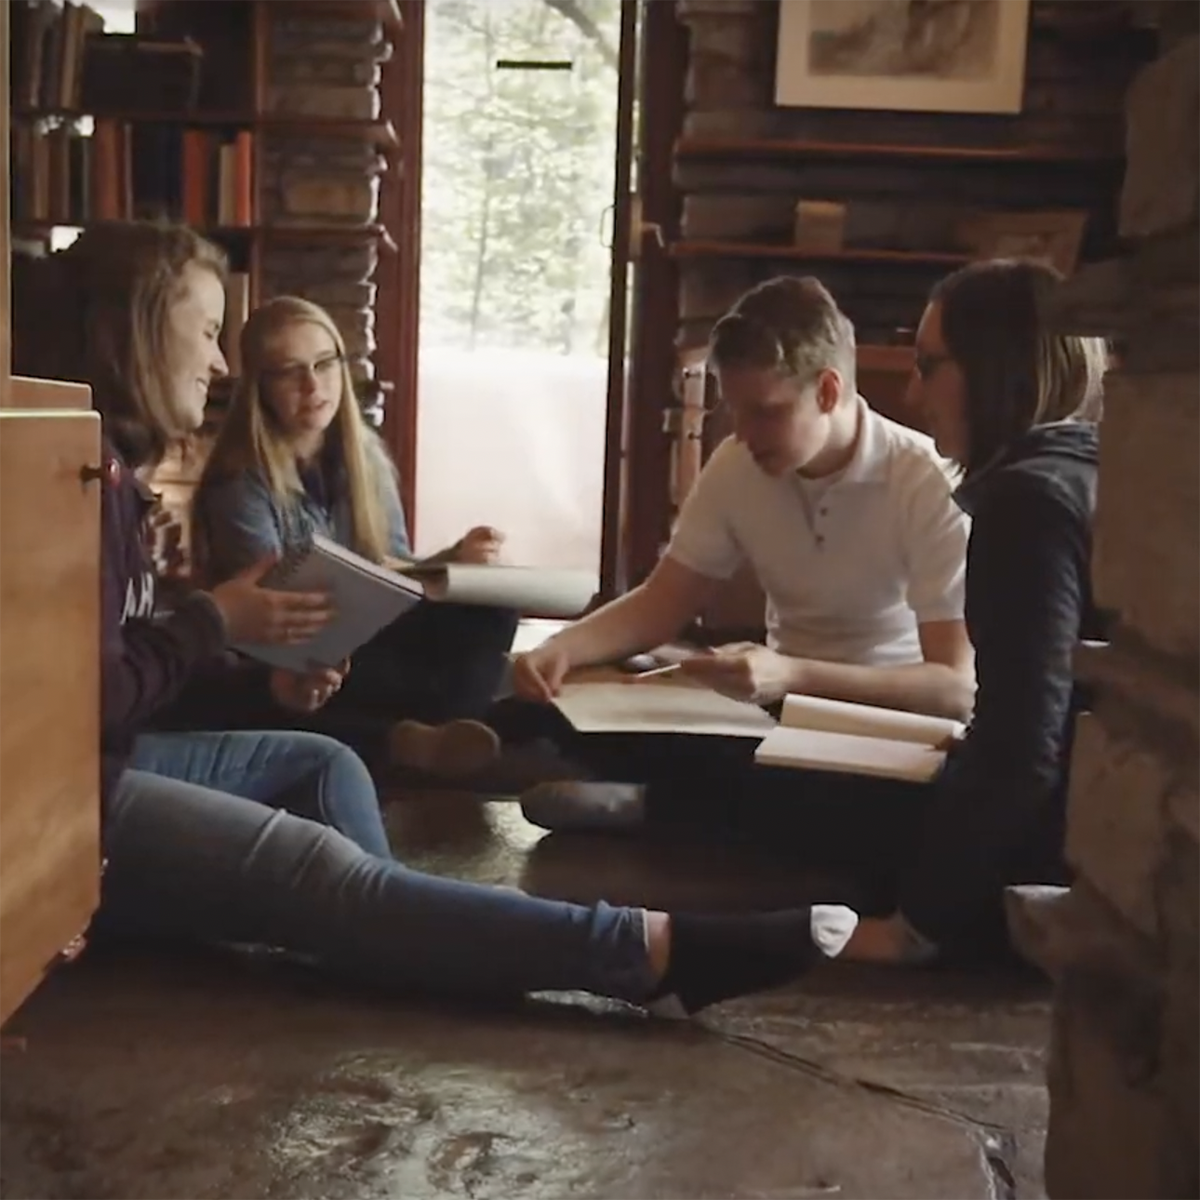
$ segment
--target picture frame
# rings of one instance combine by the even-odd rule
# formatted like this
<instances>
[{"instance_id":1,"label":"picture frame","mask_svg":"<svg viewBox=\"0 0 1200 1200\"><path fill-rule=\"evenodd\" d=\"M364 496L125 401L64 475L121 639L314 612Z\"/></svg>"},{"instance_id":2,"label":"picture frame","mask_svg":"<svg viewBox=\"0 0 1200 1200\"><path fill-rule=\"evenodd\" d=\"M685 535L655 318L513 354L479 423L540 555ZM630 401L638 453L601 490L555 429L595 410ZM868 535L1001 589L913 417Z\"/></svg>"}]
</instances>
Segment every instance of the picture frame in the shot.
<instances>
[{"instance_id":1,"label":"picture frame","mask_svg":"<svg viewBox=\"0 0 1200 1200\"><path fill-rule=\"evenodd\" d=\"M965 224L962 239L967 249L979 258L1023 258L1047 262L1068 277L1076 268L1089 214L1082 210L1057 210L1039 212L1001 212L976 215Z\"/></svg>"},{"instance_id":2,"label":"picture frame","mask_svg":"<svg viewBox=\"0 0 1200 1200\"><path fill-rule=\"evenodd\" d=\"M776 102L779 106L910 111L1012 114L1022 111L1030 0L780 0L776 72Z\"/></svg>"}]
</instances>

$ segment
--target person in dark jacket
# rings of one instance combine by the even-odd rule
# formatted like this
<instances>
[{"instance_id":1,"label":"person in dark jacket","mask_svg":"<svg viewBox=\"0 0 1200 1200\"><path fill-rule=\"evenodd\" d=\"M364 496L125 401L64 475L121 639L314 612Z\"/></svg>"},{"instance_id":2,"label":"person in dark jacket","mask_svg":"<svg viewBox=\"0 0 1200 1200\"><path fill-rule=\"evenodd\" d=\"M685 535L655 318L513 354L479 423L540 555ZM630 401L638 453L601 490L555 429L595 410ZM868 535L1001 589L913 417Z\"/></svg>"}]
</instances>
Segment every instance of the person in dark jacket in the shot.
<instances>
[{"instance_id":1,"label":"person in dark jacket","mask_svg":"<svg viewBox=\"0 0 1200 1200\"><path fill-rule=\"evenodd\" d=\"M229 579L268 554L288 555L319 532L378 564L397 566L414 561L395 469L380 438L365 424L356 401L341 334L325 310L299 297L279 295L254 311L241 332L242 378L236 381L233 401L206 464L192 505L193 564L210 583ZM391 623L355 655L355 669L327 706L302 718L304 726L341 737L377 766L416 766L443 777L470 776L489 764L500 749L496 733L481 721L499 691L518 618L513 609L423 602ZM503 536L482 525L427 561L494 562Z\"/></svg>"},{"instance_id":2,"label":"person in dark jacket","mask_svg":"<svg viewBox=\"0 0 1200 1200\"><path fill-rule=\"evenodd\" d=\"M1030 262L1001 260L971 264L937 285L919 325L910 398L925 417L941 452L962 466L957 501L973 519L967 561L965 616L976 657L977 689L973 720L928 798L915 851L903 868L894 915L860 921L845 956L887 963L968 953L1000 929L1002 888L1016 882L1052 882L1064 878L1063 820L1074 709L1072 653L1079 640L1100 635L1089 583L1102 378L1108 362L1104 341L1058 334L1043 324L1042 304L1059 279L1051 268Z\"/></svg>"},{"instance_id":3,"label":"person in dark jacket","mask_svg":"<svg viewBox=\"0 0 1200 1200\"><path fill-rule=\"evenodd\" d=\"M146 492L142 480L172 440L200 427L210 382L226 370L217 341L224 314L224 255L188 228L122 221L91 227L68 250L14 269L14 363L22 373L87 381L103 420L111 478L102 491L101 821L105 857L99 923L111 935L270 945L312 958L331 971L378 985L508 997L535 990L583 989L648 1005L661 999L688 1013L732 995L782 983L843 946L857 919L848 908L825 906L743 917L680 915L599 904L585 907L413 872L391 857L372 780L356 753L331 738L304 732L167 733L180 706L211 712L268 694L292 709L316 709L339 687L344 670L299 676L232 661L224 649L232 640L302 643L330 614L324 595L287 596L258 586L266 565L258 562L210 592L183 597L168 616L158 613L155 574L145 541Z\"/></svg>"}]
</instances>

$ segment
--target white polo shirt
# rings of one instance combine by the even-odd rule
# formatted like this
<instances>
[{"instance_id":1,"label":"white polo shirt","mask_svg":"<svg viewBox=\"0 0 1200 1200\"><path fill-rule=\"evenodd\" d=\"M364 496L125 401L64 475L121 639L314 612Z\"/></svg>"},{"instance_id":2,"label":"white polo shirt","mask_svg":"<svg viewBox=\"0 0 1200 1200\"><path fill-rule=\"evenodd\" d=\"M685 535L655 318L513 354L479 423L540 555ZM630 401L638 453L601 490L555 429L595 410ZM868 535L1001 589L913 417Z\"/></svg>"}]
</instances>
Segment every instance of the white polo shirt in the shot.
<instances>
[{"instance_id":1,"label":"white polo shirt","mask_svg":"<svg viewBox=\"0 0 1200 1200\"><path fill-rule=\"evenodd\" d=\"M786 655L869 665L890 665L922 661L917 624L963 619L965 560L969 521L954 501L951 468L937 453L930 438L875 413L860 396L861 427L853 459L843 471L830 480L806 480L793 471L776 478L761 471L744 445L729 437L713 453L684 504L667 553L679 563L709 578L728 579L746 562L752 567L767 597L768 644Z\"/></svg>"}]
</instances>

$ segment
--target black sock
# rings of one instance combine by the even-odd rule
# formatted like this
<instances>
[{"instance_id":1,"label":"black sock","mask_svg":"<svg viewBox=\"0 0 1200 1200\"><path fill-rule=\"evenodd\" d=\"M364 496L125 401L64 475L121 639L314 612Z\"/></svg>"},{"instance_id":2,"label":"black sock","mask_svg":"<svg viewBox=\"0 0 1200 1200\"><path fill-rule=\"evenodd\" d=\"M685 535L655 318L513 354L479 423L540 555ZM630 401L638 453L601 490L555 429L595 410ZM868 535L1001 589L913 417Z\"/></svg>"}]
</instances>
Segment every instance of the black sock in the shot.
<instances>
[{"instance_id":1,"label":"black sock","mask_svg":"<svg viewBox=\"0 0 1200 1200\"><path fill-rule=\"evenodd\" d=\"M671 951L666 971L651 1001L675 996L689 1015L724 999L776 987L797 978L825 956L812 937L812 909L806 908L757 914L715 915L671 914Z\"/></svg>"}]
</instances>

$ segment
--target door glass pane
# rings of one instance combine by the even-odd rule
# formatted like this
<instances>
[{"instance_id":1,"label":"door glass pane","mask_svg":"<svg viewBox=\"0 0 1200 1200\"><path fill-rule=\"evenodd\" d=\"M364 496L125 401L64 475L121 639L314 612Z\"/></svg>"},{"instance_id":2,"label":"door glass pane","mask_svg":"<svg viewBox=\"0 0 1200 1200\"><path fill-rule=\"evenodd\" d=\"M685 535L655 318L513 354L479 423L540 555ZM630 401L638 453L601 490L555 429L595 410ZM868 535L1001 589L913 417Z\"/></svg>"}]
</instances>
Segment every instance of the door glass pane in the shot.
<instances>
[{"instance_id":1,"label":"door glass pane","mask_svg":"<svg viewBox=\"0 0 1200 1200\"><path fill-rule=\"evenodd\" d=\"M619 0L578 0L569 18L546 0L427 0L417 470L417 549L427 554L453 542L473 525L490 524L505 531L508 562L598 568L603 494L611 221L615 144Z\"/></svg>"}]
</instances>

